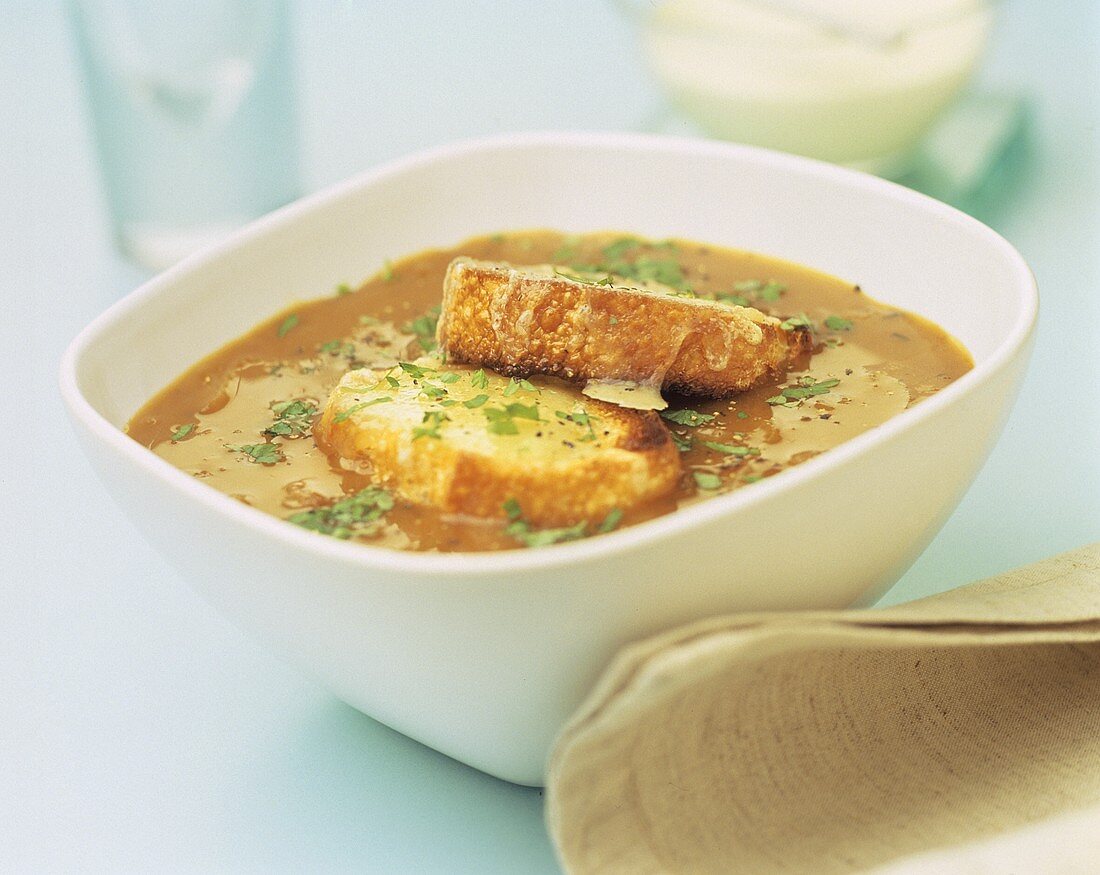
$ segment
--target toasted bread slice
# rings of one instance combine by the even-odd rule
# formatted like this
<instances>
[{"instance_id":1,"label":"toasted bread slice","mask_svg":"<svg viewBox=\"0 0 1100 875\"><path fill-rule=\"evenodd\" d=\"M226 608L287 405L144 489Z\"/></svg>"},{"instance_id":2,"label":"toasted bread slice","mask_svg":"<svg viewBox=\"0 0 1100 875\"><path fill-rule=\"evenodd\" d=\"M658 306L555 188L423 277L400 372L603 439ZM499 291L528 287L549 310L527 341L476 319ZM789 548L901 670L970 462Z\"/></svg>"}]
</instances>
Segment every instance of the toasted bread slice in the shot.
<instances>
[{"instance_id":1,"label":"toasted bread slice","mask_svg":"<svg viewBox=\"0 0 1100 875\"><path fill-rule=\"evenodd\" d=\"M386 371L362 369L347 373L332 394L314 431L318 441L348 467L356 468L409 501L453 513L482 517L505 517L505 503L518 502L524 520L536 526L569 526L585 521L598 525L615 507L623 511L673 491L681 474L679 454L656 413L626 410L582 396L575 388L555 380L515 381L489 371L441 364L437 359L422 359Z\"/></svg>"},{"instance_id":2,"label":"toasted bread slice","mask_svg":"<svg viewBox=\"0 0 1100 875\"><path fill-rule=\"evenodd\" d=\"M725 397L782 373L794 357L810 345L809 333L799 328L785 329L780 321L755 309L678 295L676 290L649 283L645 289L629 287L630 281L561 274L551 265L523 267L458 258L448 267L436 339L451 361L481 364L513 377L547 374L571 381L608 380L631 381L689 395Z\"/></svg>"}]
</instances>

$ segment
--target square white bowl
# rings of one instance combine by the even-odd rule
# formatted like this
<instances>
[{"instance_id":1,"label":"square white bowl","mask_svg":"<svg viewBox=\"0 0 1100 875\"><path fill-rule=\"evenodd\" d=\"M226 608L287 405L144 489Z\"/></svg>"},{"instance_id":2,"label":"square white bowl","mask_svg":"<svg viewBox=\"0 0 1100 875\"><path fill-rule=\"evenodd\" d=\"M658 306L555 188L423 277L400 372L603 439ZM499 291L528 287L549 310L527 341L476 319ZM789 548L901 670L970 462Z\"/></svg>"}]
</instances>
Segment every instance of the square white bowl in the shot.
<instances>
[{"instance_id":1,"label":"square white bowl","mask_svg":"<svg viewBox=\"0 0 1100 875\"><path fill-rule=\"evenodd\" d=\"M1034 278L1019 254L995 232L949 207L883 180L801 158L715 142L618 134L524 134L445 147L370 171L278 211L150 281L99 317L73 341L61 364L61 390L78 435L108 489L146 535L219 609L300 664L351 705L432 747L494 775L525 784L541 784L546 753L557 731L619 647L632 640L703 616L739 611L843 607L876 599L914 561L949 515L981 466L1006 418L1025 367L1038 306ZM836 449L753 486L612 534L548 548L488 554L409 554L325 538L249 508L180 471L127 437L120 429L140 405L184 370L280 308L371 274L389 258L495 231L540 227L582 231L616 229L658 238L675 236L771 254L858 282L872 297L933 319L967 345L976 368L931 398Z\"/></svg>"}]
</instances>

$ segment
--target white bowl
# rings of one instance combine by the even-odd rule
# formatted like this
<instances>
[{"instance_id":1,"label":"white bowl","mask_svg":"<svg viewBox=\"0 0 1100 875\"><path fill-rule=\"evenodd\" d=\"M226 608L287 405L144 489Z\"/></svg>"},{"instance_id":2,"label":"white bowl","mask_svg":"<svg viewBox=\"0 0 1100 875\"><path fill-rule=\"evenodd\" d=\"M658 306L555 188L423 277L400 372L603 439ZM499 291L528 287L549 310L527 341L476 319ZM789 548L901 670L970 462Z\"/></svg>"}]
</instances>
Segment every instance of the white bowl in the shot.
<instances>
[{"instance_id":1,"label":"white bowl","mask_svg":"<svg viewBox=\"0 0 1100 875\"><path fill-rule=\"evenodd\" d=\"M1038 302L1033 277L1016 250L988 228L953 209L880 179L795 157L707 141L606 134L535 134L504 137L439 149L374 170L285 208L156 278L107 311L77 337L61 362L61 389L79 437L105 484L149 539L217 607L313 673L343 700L411 737L495 776L538 785L552 738L618 648L633 639L704 616L731 611L840 607L871 601L895 581L935 535L978 470L1005 420L1025 365ZM844 445L757 485L606 536L536 550L457 555L403 553L318 536L243 505L168 464L121 432L138 406L190 365L285 305L375 272L386 258L453 243L473 234L532 226L573 230L621 229L655 237L678 236L769 253L859 282L872 296L934 319L966 344L977 362L974 370L930 399Z\"/></svg>"}]
</instances>

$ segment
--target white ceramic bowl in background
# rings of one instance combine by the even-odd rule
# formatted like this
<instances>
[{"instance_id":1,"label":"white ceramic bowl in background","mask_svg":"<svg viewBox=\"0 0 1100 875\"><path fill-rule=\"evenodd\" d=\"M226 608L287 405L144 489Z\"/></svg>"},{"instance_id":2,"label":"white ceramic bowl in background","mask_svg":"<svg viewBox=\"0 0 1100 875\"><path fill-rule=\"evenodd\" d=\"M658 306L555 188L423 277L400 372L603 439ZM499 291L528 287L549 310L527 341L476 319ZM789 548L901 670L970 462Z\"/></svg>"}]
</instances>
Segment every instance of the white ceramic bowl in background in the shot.
<instances>
[{"instance_id":1,"label":"white ceramic bowl in background","mask_svg":"<svg viewBox=\"0 0 1100 875\"><path fill-rule=\"evenodd\" d=\"M396 162L289 206L156 278L104 313L73 342L62 363L60 385L77 433L105 484L145 534L213 604L311 672L348 703L418 740L489 773L520 783L540 784L547 750L559 727L618 648L628 641L705 615L742 610L844 607L878 597L911 564L949 515L984 460L1006 416L1024 368L1037 306L1035 283L1020 255L997 234L955 210L882 180L800 158L705 141L604 134L531 134L457 145ZM859 282L872 296L936 320L968 346L976 369L929 400L838 448L757 485L607 536L541 549L490 554L438 555L397 552L318 536L247 507L174 468L126 436L120 429L140 404L189 366L291 301L320 295L378 270L385 259L496 230L536 227L582 231L614 228L659 238L677 236L773 254Z\"/></svg>"}]
</instances>

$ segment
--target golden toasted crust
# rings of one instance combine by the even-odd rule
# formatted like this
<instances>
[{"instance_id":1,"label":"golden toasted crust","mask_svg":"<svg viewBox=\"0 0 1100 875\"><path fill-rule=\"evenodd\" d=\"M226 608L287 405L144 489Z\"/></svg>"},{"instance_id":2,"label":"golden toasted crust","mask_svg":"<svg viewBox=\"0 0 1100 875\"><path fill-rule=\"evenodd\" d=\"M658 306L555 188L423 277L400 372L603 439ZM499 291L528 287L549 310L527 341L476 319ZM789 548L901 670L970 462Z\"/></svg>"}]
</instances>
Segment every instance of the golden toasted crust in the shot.
<instances>
[{"instance_id":1,"label":"golden toasted crust","mask_svg":"<svg viewBox=\"0 0 1100 875\"><path fill-rule=\"evenodd\" d=\"M681 473L680 457L659 417L655 413L627 410L582 396L575 388L549 380L535 380L531 389L504 395L510 380L492 372L475 381L473 369L432 363L435 367L419 380L396 368L388 372L363 370L347 373L330 398L314 431L319 443L347 467L356 468L405 499L451 513L502 519L506 501L517 500L527 523L540 527L571 526L583 520L596 526L615 508L626 510L674 491ZM506 410L510 403L536 410L539 420L518 416L510 420L517 432L501 434L490 432L487 411ZM444 416L434 436L416 433L425 427L424 414ZM422 394L425 384L446 394L433 400ZM483 395L489 398L472 409L464 404ZM398 388L386 380L387 375L401 382ZM459 376L447 383L439 374Z\"/></svg>"},{"instance_id":2,"label":"golden toasted crust","mask_svg":"<svg viewBox=\"0 0 1100 875\"><path fill-rule=\"evenodd\" d=\"M646 383L679 393L723 398L783 372L793 358L810 345L809 332L782 329L780 321L754 309L613 285L601 285L555 275L552 270L521 268L460 258L452 262L445 277L443 302L436 339L451 361L482 364L514 377L543 373L571 381L624 380Z\"/></svg>"}]
</instances>

